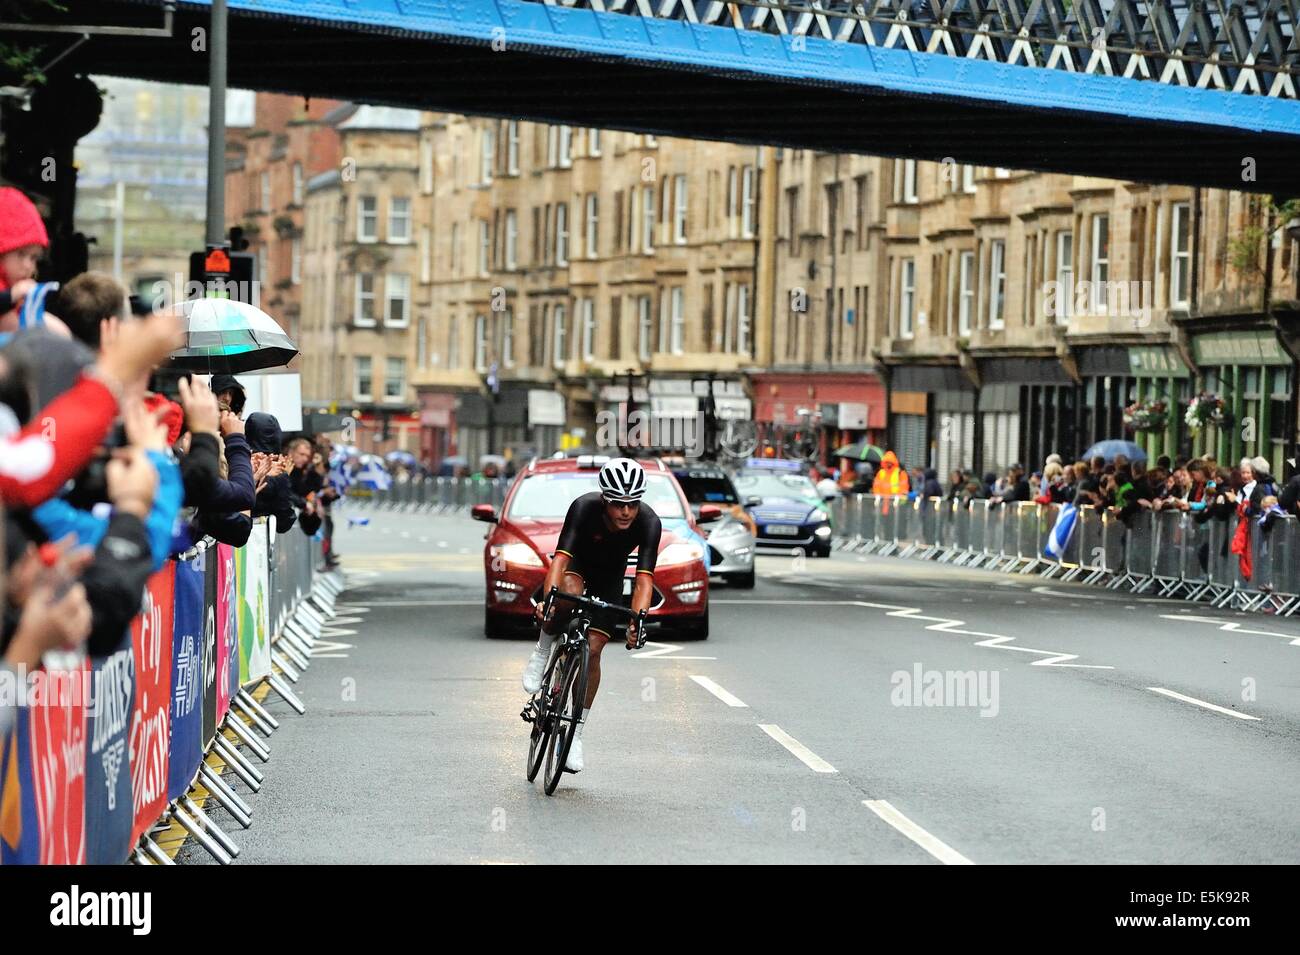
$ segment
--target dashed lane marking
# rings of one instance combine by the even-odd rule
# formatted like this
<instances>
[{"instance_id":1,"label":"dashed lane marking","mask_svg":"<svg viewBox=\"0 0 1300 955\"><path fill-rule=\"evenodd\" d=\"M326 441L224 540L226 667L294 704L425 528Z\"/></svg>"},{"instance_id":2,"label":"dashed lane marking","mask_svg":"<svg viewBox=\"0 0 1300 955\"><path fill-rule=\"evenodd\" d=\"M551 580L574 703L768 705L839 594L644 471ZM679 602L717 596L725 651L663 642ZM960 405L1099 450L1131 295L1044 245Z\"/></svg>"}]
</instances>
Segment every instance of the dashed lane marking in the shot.
<instances>
[{"instance_id":1,"label":"dashed lane marking","mask_svg":"<svg viewBox=\"0 0 1300 955\"><path fill-rule=\"evenodd\" d=\"M815 772L827 774L838 773L835 768L775 724L758 724L763 731Z\"/></svg>"},{"instance_id":2,"label":"dashed lane marking","mask_svg":"<svg viewBox=\"0 0 1300 955\"><path fill-rule=\"evenodd\" d=\"M863 804L880 818L923 849L937 860L947 865L974 865L972 861L911 820L886 800L863 800Z\"/></svg>"},{"instance_id":3,"label":"dashed lane marking","mask_svg":"<svg viewBox=\"0 0 1300 955\"><path fill-rule=\"evenodd\" d=\"M692 674L689 678L729 707L742 708L748 708L745 703L712 680L705 676Z\"/></svg>"},{"instance_id":4,"label":"dashed lane marking","mask_svg":"<svg viewBox=\"0 0 1300 955\"><path fill-rule=\"evenodd\" d=\"M1274 631L1246 628L1235 622L1225 621L1218 618L1192 615L1181 614L1160 614L1161 618L1186 622L1195 622L1216 625L1223 631L1246 634L1278 637L1288 641L1290 646L1300 646L1300 636Z\"/></svg>"},{"instance_id":5,"label":"dashed lane marking","mask_svg":"<svg viewBox=\"0 0 1300 955\"><path fill-rule=\"evenodd\" d=\"M1161 695L1197 706L1235 718L1247 721L1260 721L1260 718L1233 710L1160 687L1148 687L1148 690Z\"/></svg>"}]
</instances>

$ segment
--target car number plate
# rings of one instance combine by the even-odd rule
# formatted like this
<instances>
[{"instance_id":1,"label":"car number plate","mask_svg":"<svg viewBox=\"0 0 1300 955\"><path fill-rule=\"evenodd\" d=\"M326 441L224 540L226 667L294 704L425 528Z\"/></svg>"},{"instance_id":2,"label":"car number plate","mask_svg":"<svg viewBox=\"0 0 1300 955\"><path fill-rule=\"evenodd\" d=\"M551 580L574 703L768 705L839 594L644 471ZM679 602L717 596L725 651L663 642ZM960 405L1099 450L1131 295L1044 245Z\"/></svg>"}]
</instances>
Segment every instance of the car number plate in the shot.
<instances>
[{"instance_id":1,"label":"car number plate","mask_svg":"<svg viewBox=\"0 0 1300 955\"><path fill-rule=\"evenodd\" d=\"M799 532L799 528L794 526L784 525L768 525L766 529L769 535L786 536L797 536Z\"/></svg>"}]
</instances>

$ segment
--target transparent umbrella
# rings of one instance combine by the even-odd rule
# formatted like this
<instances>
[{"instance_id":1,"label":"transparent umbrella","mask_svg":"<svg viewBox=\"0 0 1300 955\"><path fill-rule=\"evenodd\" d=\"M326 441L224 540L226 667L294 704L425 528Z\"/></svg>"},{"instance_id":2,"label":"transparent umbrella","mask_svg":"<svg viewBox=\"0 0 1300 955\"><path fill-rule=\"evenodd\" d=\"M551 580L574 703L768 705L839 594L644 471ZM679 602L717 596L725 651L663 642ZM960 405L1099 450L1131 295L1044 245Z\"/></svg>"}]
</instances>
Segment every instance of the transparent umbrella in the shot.
<instances>
[{"instance_id":1,"label":"transparent umbrella","mask_svg":"<svg viewBox=\"0 0 1300 955\"><path fill-rule=\"evenodd\" d=\"M284 366L298 354L297 347L271 316L255 306L229 299L203 298L177 303L176 309L185 324L185 344L170 356L173 366L197 372L238 374L266 368Z\"/></svg>"}]
</instances>

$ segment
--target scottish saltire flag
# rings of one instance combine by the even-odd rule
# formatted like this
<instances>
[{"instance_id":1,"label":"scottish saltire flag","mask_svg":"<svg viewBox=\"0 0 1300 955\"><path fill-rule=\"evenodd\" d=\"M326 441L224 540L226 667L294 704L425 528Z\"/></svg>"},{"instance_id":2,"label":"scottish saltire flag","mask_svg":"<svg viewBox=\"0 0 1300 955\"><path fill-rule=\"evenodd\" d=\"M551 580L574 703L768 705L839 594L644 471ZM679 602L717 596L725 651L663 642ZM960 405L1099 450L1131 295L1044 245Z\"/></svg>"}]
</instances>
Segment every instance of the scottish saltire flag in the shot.
<instances>
[{"instance_id":1,"label":"scottish saltire flag","mask_svg":"<svg viewBox=\"0 0 1300 955\"><path fill-rule=\"evenodd\" d=\"M1078 510L1073 503L1064 503L1045 545L1045 555L1059 561L1062 560L1067 549L1077 521Z\"/></svg>"},{"instance_id":2,"label":"scottish saltire flag","mask_svg":"<svg viewBox=\"0 0 1300 955\"><path fill-rule=\"evenodd\" d=\"M391 486L391 476L377 458L371 457L364 461L354 477L355 482L361 487L376 490L388 490Z\"/></svg>"}]
</instances>

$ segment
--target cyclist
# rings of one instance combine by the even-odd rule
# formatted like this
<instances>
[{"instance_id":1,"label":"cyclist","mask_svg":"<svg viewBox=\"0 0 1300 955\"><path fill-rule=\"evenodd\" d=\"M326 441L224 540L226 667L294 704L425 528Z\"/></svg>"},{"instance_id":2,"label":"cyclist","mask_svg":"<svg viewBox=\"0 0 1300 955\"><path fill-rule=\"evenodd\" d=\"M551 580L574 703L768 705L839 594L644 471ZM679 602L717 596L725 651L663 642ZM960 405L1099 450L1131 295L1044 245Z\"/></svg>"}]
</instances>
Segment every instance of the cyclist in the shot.
<instances>
[{"instance_id":1,"label":"cyclist","mask_svg":"<svg viewBox=\"0 0 1300 955\"><path fill-rule=\"evenodd\" d=\"M541 593L548 593L553 586L572 595L586 594L622 606L624 574L630 552L638 550L637 571L629 608L638 613L651 607L653 578L662 530L658 514L640 504L647 487L645 472L639 463L625 457L607 461L598 474L599 490L577 497L570 506ZM574 773L583 770L582 732L599 686L601 652L623 619L617 615L594 613L589 631L590 660L582 723L578 726L565 766ZM540 688L555 636L564 630L570 616L561 603L548 621L542 619L544 603L539 603L535 613L542 632L523 673L523 689L532 695ZM627 625L627 648L634 647L638 636L634 622Z\"/></svg>"}]
</instances>

